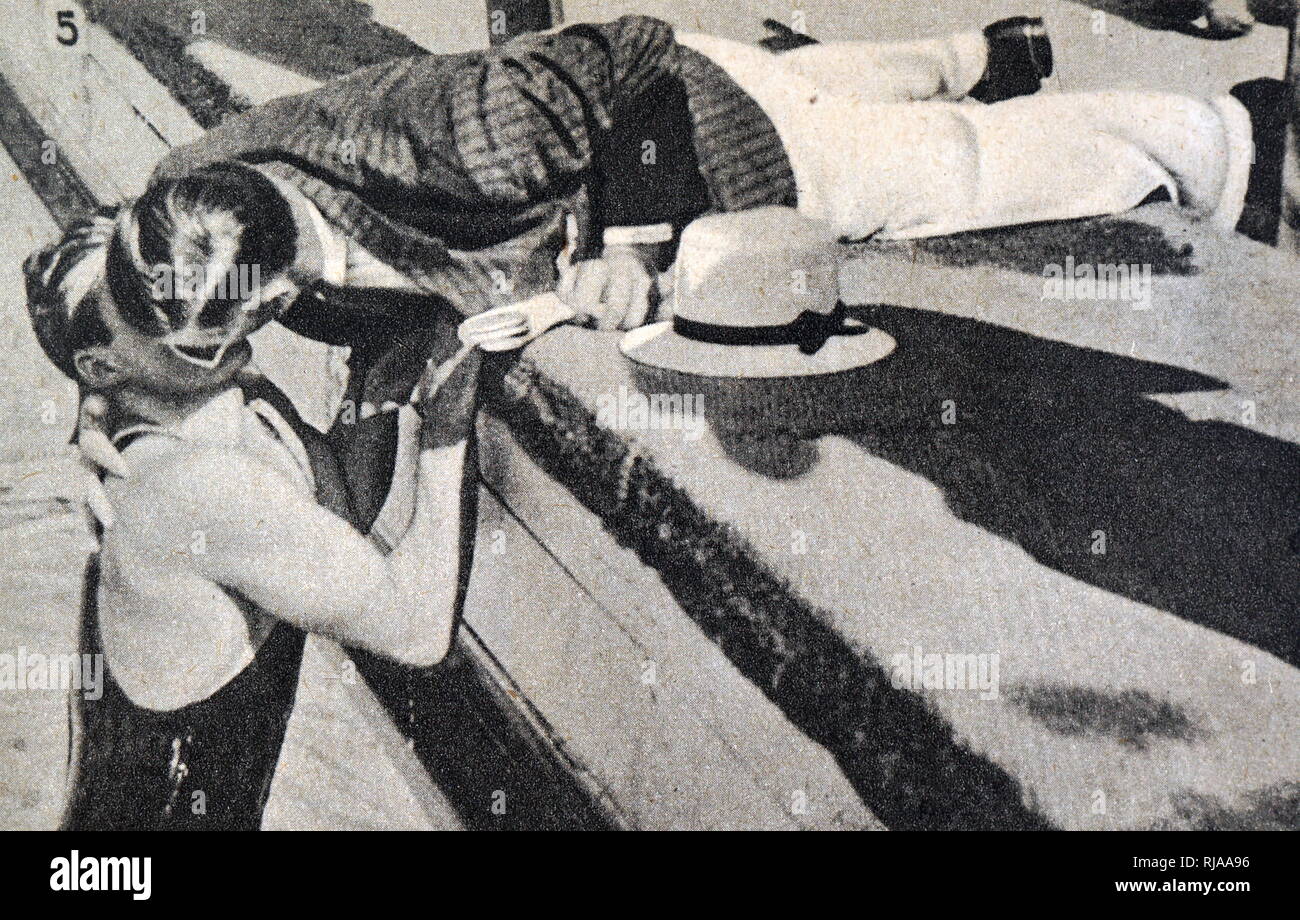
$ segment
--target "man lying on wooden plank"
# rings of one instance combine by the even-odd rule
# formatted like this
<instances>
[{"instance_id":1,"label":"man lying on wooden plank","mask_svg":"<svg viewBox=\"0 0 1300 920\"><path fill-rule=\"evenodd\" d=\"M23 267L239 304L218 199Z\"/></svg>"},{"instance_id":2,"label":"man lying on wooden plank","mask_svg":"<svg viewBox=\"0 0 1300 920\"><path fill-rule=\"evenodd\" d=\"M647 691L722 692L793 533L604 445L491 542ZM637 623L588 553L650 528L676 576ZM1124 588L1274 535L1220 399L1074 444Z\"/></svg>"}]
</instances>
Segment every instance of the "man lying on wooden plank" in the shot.
<instances>
[{"instance_id":1,"label":"man lying on wooden plank","mask_svg":"<svg viewBox=\"0 0 1300 920\"><path fill-rule=\"evenodd\" d=\"M749 45L702 35L680 34L659 19L627 17L606 25L575 25L553 34L530 35L479 54L399 58L236 116L163 159L154 179L179 176L219 161L247 162L282 180L312 203L346 263L324 262L326 276L294 279L331 286L396 288L445 297L467 315L522 295L519 285L544 283L564 242L562 215L577 214L580 230L577 276L569 292L575 306L613 327L640 325L648 309L654 269L629 256L707 211L792 203L849 238L918 236L1122 211L1163 187L1196 214L1234 224L1250 158L1249 115L1230 97L1203 102L1172 94L1139 92L1035 94L1052 67L1051 47L1040 20L1019 17L948 38L904 43L835 42L805 46L776 56Z\"/></svg>"},{"instance_id":2,"label":"man lying on wooden plank","mask_svg":"<svg viewBox=\"0 0 1300 920\"><path fill-rule=\"evenodd\" d=\"M1173 94L1136 92L1037 94L1052 67L1051 47L1040 20L1018 17L947 38L897 44L854 42L813 43L778 54L723 39L685 34L654 18L629 17L527 36L483 52L402 58L366 68L303 94L276 99L234 117L163 159L152 181L212 175L204 167L242 162L275 181L275 193L262 204L290 209L297 256L277 278L262 270L263 283L283 285L281 322L310 338L352 347L349 406L369 403L373 368L383 377L389 343L409 324L411 299L441 299L468 316L554 288L577 313L604 328L631 328L655 318L659 270L670 260L676 232L702 213L792 204L847 238L903 238L1123 211L1162 191L1230 231L1241 214L1251 157L1251 118L1229 96L1206 102ZM383 417L338 429L338 448L363 521L372 521L387 492L385 461L366 446L392 440L392 419ZM222 227L194 226L195 235L229 246L249 229L237 223ZM556 277L569 220L576 221L573 264ZM148 213L141 215L142 232L152 232Z\"/></svg>"},{"instance_id":3,"label":"man lying on wooden plank","mask_svg":"<svg viewBox=\"0 0 1300 920\"><path fill-rule=\"evenodd\" d=\"M87 705L82 764L68 824L79 829L257 829L294 701L305 632L314 632L418 668L437 663L449 648L470 554L474 479L465 477L473 421L473 386L455 385L431 392L431 377L399 414L419 451L406 467L418 483L410 525L387 554L348 525L347 493L322 437L298 418L287 398L247 369L252 352L246 337L273 314L265 287L244 288L228 271L246 265L254 247L271 275L293 257L293 242L274 235L291 217L274 203L274 186L259 175L262 195L246 199L243 187L214 179L160 183L118 216L98 215L73 227L62 241L29 257L25 266L30 314L40 344L56 367L107 403L106 424L133 475L105 483L116 522L103 532L91 643L107 660L104 697ZM199 265L222 276L143 289L128 246L160 266ZM183 229L189 220L248 228L238 248L199 256ZM135 220L146 211L162 233L140 235ZM472 375L477 361L465 360L459 370Z\"/></svg>"}]
</instances>

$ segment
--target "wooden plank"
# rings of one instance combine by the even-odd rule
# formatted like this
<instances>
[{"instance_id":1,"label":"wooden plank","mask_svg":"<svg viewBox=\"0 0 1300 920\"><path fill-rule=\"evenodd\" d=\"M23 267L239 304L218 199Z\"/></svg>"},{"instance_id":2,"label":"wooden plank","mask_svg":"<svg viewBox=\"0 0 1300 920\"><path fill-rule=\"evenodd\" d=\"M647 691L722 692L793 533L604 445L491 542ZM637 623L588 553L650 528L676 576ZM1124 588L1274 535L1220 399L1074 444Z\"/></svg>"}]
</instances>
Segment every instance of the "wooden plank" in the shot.
<instances>
[{"instance_id":1,"label":"wooden plank","mask_svg":"<svg viewBox=\"0 0 1300 920\"><path fill-rule=\"evenodd\" d=\"M433 53L457 53L484 48L489 44L488 27L488 14L483 0L369 0L373 17L376 21L405 35L421 47Z\"/></svg>"},{"instance_id":2,"label":"wooden plank","mask_svg":"<svg viewBox=\"0 0 1300 920\"><path fill-rule=\"evenodd\" d=\"M0 653L16 657L23 652L62 656L79 653L80 605L84 565L96 545L75 499L87 478L67 440L76 406L75 388L44 359L27 319L20 263L28 251L59 232L34 191L27 186L17 164L0 150L0 225L7 229L0 241L0 431L0 594ZM69 775L70 707L74 693L58 689L21 689L0 687L0 829L53 829L61 821ZM2 137L8 150L39 156L39 139L23 131ZM4 125L10 128L15 112L5 111Z\"/></svg>"},{"instance_id":3,"label":"wooden plank","mask_svg":"<svg viewBox=\"0 0 1300 920\"><path fill-rule=\"evenodd\" d=\"M1043 818L1060 827L1097 829L1285 822L1297 764L1294 645L1294 492L1295 388L1285 305L1294 274L1282 253L1241 238L1222 238L1178 220L1163 234L1142 230L1149 251L1189 249L1197 271L1155 277L1150 308L1092 298L1043 304L1042 275L987 266L925 264L900 253L855 261L842 278L843 299L908 347L861 376L780 385L689 378L705 395L707 430L695 441L671 430L610 430L590 417L617 392L673 392L687 382L628 364L613 337L565 326L529 346L535 390L510 419L512 431L624 541L654 560L685 607L801 728L833 749L861 795L892 826L963 826ZM941 655L998 656L1001 669L988 699L968 682L949 688L893 680L899 657L910 666L917 649ZM1226 404L1205 422L1158 406L1149 395L1202 392L1223 393ZM1113 233L1134 233L1146 210L1108 223ZM942 422L943 401L952 399L959 414L954 426Z\"/></svg>"},{"instance_id":4,"label":"wooden plank","mask_svg":"<svg viewBox=\"0 0 1300 920\"><path fill-rule=\"evenodd\" d=\"M496 599L473 610L468 618L533 701L607 787L611 796L644 827L882 829L827 753L792 725L687 617L654 571L613 540L598 520L524 454L502 422L489 417L483 422L483 474L499 500L483 504L473 592Z\"/></svg>"},{"instance_id":5,"label":"wooden plank","mask_svg":"<svg viewBox=\"0 0 1300 920\"><path fill-rule=\"evenodd\" d=\"M83 9L74 2L54 3L49 0L18 0L22 9L12 10L0 35L0 61L21 102L58 144L100 202L113 202L139 192L158 158L172 146L197 136L198 129L173 99L148 79L141 66L102 28L88 22ZM72 32L58 28L57 12L71 10L77 33L75 44L61 44L58 37L71 38Z\"/></svg>"}]
</instances>

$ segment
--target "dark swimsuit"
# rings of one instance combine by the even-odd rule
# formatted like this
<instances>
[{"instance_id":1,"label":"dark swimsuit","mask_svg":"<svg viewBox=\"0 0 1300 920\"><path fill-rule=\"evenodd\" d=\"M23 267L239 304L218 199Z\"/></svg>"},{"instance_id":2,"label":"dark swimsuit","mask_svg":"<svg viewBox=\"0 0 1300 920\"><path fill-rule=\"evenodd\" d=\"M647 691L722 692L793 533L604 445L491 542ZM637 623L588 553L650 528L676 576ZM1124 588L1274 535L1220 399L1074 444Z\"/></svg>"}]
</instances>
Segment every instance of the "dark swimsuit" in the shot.
<instances>
[{"instance_id":1,"label":"dark swimsuit","mask_svg":"<svg viewBox=\"0 0 1300 920\"><path fill-rule=\"evenodd\" d=\"M103 696L83 703L83 737L76 789L64 827L71 830L258 830L294 703L305 638L304 632L283 622L276 624L244 669L211 696L171 711L150 710L132 703L113 677L111 666L105 663ZM88 652L103 653L97 610L98 566L93 557L86 578L85 620ZM325 461L309 438L301 438L315 473Z\"/></svg>"},{"instance_id":2,"label":"dark swimsuit","mask_svg":"<svg viewBox=\"0 0 1300 920\"><path fill-rule=\"evenodd\" d=\"M104 668L104 691L101 699L84 701L84 730L81 765L67 829L78 830L258 830L294 702L305 637L304 632L280 622L262 643L251 662L234 678L209 697L171 711L154 711L133 704L114 679L110 666ZM102 652L97 628L91 630L91 652ZM92 593L90 621L95 621Z\"/></svg>"}]
</instances>

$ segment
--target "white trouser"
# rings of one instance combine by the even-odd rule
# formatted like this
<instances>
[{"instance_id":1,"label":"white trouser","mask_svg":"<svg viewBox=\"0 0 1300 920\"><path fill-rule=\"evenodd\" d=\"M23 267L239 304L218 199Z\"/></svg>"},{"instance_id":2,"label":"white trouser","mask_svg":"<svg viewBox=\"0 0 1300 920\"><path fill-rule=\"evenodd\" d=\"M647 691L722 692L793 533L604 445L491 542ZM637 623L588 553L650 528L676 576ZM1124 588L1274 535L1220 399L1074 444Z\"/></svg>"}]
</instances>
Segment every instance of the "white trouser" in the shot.
<instances>
[{"instance_id":1,"label":"white trouser","mask_svg":"<svg viewBox=\"0 0 1300 920\"><path fill-rule=\"evenodd\" d=\"M1230 96L1206 102L1174 94L1143 92L1061 94L1041 93L991 105L961 100L983 73L987 50L981 33L965 33L945 39L899 44L840 42L808 46L778 56L751 45L695 34L678 34L679 41L717 62L764 110L780 135L794 170L801 211L828 224L849 239L922 237L1029 222L1069 219L1124 211L1162 187L1199 217L1212 216L1228 231L1240 216L1251 157L1251 128L1246 110Z\"/></svg>"}]
</instances>

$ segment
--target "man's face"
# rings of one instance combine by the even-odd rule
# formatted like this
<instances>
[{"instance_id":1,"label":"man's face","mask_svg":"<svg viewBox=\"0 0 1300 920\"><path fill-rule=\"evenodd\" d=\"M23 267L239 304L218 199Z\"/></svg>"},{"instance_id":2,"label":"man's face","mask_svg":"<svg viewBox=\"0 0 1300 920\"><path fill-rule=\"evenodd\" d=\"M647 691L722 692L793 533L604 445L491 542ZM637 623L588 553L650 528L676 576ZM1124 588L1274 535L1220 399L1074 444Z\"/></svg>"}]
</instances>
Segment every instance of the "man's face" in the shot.
<instances>
[{"instance_id":1,"label":"man's face","mask_svg":"<svg viewBox=\"0 0 1300 920\"><path fill-rule=\"evenodd\" d=\"M220 344L197 341L186 343L146 336L129 327L115 328L109 323L114 335L109 347L114 363L125 372L127 385L161 393L176 394L191 394L223 388L251 360L252 348L246 336L233 338ZM219 351L219 359L196 361L190 355L213 355Z\"/></svg>"},{"instance_id":2,"label":"man's face","mask_svg":"<svg viewBox=\"0 0 1300 920\"><path fill-rule=\"evenodd\" d=\"M211 370L220 367L227 351L245 343L250 335L272 320L278 318L301 292L298 285L286 274L252 291L247 299L237 306L223 304L207 308L183 327L165 336L161 341L176 356L199 367Z\"/></svg>"},{"instance_id":3,"label":"man's face","mask_svg":"<svg viewBox=\"0 0 1300 920\"><path fill-rule=\"evenodd\" d=\"M275 296L251 299L221 324L193 321L181 329L159 338L142 334L122 318L108 297L101 311L112 338L107 348L113 364L122 371L126 385L160 393L185 395L223 388L251 360L252 348L247 338L273 318L281 307L279 289L268 286L267 292Z\"/></svg>"}]
</instances>

